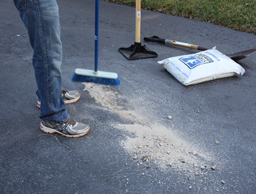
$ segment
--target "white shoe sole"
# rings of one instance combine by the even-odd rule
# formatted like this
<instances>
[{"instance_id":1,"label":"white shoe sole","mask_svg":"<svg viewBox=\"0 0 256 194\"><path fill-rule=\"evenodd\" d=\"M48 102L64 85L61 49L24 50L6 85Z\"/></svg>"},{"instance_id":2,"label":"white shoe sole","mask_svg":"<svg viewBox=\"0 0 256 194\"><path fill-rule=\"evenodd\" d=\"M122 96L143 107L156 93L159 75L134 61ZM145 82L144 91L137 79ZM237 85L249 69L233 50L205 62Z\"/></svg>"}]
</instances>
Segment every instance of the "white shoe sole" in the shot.
<instances>
[{"instance_id":1,"label":"white shoe sole","mask_svg":"<svg viewBox=\"0 0 256 194\"><path fill-rule=\"evenodd\" d=\"M63 136L71 138L77 138L82 137L88 134L91 128L87 129L89 130L83 134L75 135L67 135L57 130L50 128L49 128L45 126L41 123L40 122L40 127L41 131L42 131L46 133L53 134L57 133Z\"/></svg>"}]
</instances>

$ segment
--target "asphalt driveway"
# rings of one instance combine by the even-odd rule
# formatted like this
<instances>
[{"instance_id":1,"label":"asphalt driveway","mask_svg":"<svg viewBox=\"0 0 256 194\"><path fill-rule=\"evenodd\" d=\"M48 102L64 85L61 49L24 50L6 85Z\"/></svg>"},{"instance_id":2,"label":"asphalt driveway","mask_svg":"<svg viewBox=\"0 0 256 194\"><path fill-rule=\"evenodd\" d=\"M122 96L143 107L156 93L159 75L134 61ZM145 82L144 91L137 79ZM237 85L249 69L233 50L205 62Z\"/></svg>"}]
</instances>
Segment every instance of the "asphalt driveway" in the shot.
<instances>
[{"instance_id":1,"label":"asphalt driveway","mask_svg":"<svg viewBox=\"0 0 256 194\"><path fill-rule=\"evenodd\" d=\"M134 43L135 35L135 8L106 2L100 2L99 70L117 72L122 83L119 87L109 87L100 85L76 83L70 81L76 67L93 69L94 63L94 0L59 1L62 30L62 39L64 52L62 69L63 75L63 88L70 90L78 89L83 95L77 104L68 105L68 113L78 121L89 123L92 129L87 136L76 139L65 138L59 135L44 134L39 128L39 111L36 105L36 86L31 62L32 50L29 43L27 33L12 2L8 0L1 0L0 7L0 65L1 69L0 84L1 131L0 140L0 193L80 193L93 194L130 193L134 194L147 193L245 193L251 194L256 192L256 72L256 54L238 62L245 68L245 74L240 77L234 77L212 81L188 87L183 86L162 67L157 61L170 57L197 52L193 50L141 41L158 54L158 58L128 61L117 51L121 47L128 47ZM165 38L211 47L216 46L222 53L232 53L256 47L256 35L235 31L209 23L142 10L142 24L141 37L156 35Z\"/></svg>"}]
</instances>

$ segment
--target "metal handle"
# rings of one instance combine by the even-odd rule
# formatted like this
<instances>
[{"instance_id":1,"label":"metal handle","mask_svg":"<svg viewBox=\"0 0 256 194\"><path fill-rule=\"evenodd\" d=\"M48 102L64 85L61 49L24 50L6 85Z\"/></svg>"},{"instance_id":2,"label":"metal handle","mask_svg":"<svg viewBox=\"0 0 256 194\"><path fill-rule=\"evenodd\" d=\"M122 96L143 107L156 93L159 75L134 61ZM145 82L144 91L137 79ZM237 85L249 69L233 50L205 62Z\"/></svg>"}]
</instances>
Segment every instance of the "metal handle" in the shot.
<instances>
[{"instance_id":1,"label":"metal handle","mask_svg":"<svg viewBox=\"0 0 256 194\"><path fill-rule=\"evenodd\" d=\"M99 0L95 0L95 69L94 69L96 73L98 70L98 55L99 39Z\"/></svg>"}]
</instances>

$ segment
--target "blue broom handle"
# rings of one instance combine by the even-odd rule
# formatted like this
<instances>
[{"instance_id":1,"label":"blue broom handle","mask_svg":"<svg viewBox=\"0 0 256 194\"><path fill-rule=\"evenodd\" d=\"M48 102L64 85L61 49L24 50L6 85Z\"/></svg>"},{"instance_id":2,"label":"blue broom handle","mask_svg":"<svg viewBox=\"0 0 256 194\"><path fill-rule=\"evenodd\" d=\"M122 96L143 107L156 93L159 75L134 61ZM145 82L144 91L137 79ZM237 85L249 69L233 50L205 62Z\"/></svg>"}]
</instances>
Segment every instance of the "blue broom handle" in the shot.
<instances>
[{"instance_id":1,"label":"blue broom handle","mask_svg":"<svg viewBox=\"0 0 256 194\"><path fill-rule=\"evenodd\" d=\"M99 0L95 0L95 72L99 71L98 70L98 55L99 39L98 41L99 37Z\"/></svg>"}]
</instances>

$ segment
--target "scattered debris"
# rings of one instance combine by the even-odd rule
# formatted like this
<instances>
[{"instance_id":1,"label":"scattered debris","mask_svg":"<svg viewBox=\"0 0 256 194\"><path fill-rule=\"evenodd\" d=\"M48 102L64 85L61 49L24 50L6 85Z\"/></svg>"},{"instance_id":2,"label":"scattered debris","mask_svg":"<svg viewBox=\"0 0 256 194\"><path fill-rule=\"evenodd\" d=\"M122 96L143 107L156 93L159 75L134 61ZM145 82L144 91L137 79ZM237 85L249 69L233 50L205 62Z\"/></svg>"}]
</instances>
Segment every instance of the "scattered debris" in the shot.
<instances>
[{"instance_id":1,"label":"scattered debris","mask_svg":"<svg viewBox=\"0 0 256 194\"><path fill-rule=\"evenodd\" d=\"M145 162L148 162L151 158L152 157L148 155L143 157L142 156L142 160Z\"/></svg>"},{"instance_id":2,"label":"scattered debris","mask_svg":"<svg viewBox=\"0 0 256 194\"><path fill-rule=\"evenodd\" d=\"M187 160L183 159L181 159L182 164L183 163L187 163Z\"/></svg>"},{"instance_id":3,"label":"scattered debris","mask_svg":"<svg viewBox=\"0 0 256 194\"><path fill-rule=\"evenodd\" d=\"M225 181L222 180L221 183L224 184L225 184Z\"/></svg>"},{"instance_id":4,"label":"scattered debris","mask_svg":"<svg viewBox=\"0 0 256 194\"><path fill-rule=\"evenodd\" d=\"M102 109L110 110L131 122L125 124L115 123L111 124L116 128L126 131L133 135L127 136L127 138L121 141L120 144L131 156L136 163L130 163L139 166L145 164L145 169L150 168L149 164L152 162L158 166L160 170L165 170L170 167L176 167L181 171L188 171L194 175L198 169L192 167L195 163L194 167L199 167L214 161L213 155L200 146L191 145L191 144L183 139L176 133L173 130L174 125L171 125L172 129L163 125L158 122L154 122L143 114L132 105L135 110L133 111L125 109L117 103L117 97L120 98L117 92L110 87L88 83L84 83L85 88L84 90L88 91L90 96L94 98L96 103L100 104ZM170 119L173 119L172 116L166 116ZM200 152L200 157L194 157L199 154ZM131 104L132 101L128 100Z\"/></svg>"},{"instance_id":5,"label":"scattered debris","mask_svg":"<svg viewBox=\"0 0 256 194\"><path fill-rule=\"evenodd\" d=\"M189 189L192 189L192 186L189 186Z\"/></svg>"},{"instance_id":6,"label":"scattered debris","mask_svg":"<svg viewBox=\"0 0 256 194\"><path fill-rule=\"evenodd\" d=\"M213 170L215 170L217 166L215 165L210 168Z\"/></svg>"},{"instance_id":7,"label":"scattered debris","mask_svg":"<svg viewBox=\"0 0 256 194\"><path fill-rule=\"evenodd\" d=\"M214 143L218 145L220 143L217 141Z\"/></svg>"},{"instance_id":8,"label":"scattered debris","mask_svg":"<svg viewBox=\"0 0 256 194\"><path fill-rule=\"evenodd\" d=\"M201 166L201 169L204 170L206 168L203 166Z\"/></svg>"}]
</instances>

